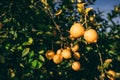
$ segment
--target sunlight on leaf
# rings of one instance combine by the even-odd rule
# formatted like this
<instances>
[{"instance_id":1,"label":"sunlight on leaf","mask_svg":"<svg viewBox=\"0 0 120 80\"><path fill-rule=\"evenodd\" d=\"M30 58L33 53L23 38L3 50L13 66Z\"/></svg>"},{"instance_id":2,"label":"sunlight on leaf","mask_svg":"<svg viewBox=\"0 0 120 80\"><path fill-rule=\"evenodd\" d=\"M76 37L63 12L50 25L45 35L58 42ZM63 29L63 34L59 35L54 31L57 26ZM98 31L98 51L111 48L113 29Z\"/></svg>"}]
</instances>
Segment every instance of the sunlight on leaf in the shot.
<instances>
[{"instance_id":1,"label":"sunlight on leaf","mask_svg":"<svg viewBox=\"0 0 120 80\"><path fill-rule=\"evenodd\" d=\"M25 48L22 53L22 57L26 56L29 52L30 50L30 48Z\"/></svg>"}]
</instances>

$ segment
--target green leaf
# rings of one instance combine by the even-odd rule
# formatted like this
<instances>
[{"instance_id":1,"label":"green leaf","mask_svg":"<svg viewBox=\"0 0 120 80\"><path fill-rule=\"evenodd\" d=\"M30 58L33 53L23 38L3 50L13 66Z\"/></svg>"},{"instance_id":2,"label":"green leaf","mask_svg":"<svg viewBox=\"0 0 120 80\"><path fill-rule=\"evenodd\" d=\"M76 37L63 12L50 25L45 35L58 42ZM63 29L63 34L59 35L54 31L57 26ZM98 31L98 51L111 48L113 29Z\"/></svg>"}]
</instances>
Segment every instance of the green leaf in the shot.
<instances>
[{"instance_id":1,"label":"green leaf","mask_svg":"<svg viewBox=\"0 0 120 80\"><path fill-rule=\"evenodd\" d=\"M10 44L6 44L5 48L6 50L10 49Z\"/></svg>"},{"instance_id":2,"label":"green leaf","mask_svg":"<svg viewBox=\"0 0 120 80\"><path fill-rule=\"evenodd\" d=\"M42 31L40 31L36 33L38 34L36 35L41 35L45 32Z\"/></svg>"},{"instance_id":3,"label":"green leaf","mask_svg":"<svg viewBox=\"0 0 120 80\"><path fill-rule=\"evenodd\" d=\"M30 63L34 60L32 58L29 58L28 62Z\"/></svg>"},{"instance_id":4,"label":"green leaf","mask_svg":"<svg viewBox=\"0 0 120 80\"><path fill-rule=\"evenodd\" d=\"M92 49L91 47L86 47L86 48L88 51Z\"/></svg>"},{"instance_id":5,"label":"green leaf","mask_svg":"<svg viewBox=\"0 0 120 80\"><path fill-rule=\"evenodd\" d=\"M32 68L36 68L37 64L37 60L35 60L31 62L31 66Z\"/></svg>"},{"instance_id":6,"label":"green leaf","mask_svg":"<svg viewBox=\"0 0 120 80\"><path fill-rule=\"evenodd\" d=\"M22 57L26 56L29 52L30 50L30 48L25 48L22 53Z\"/></svg>"},{"instance_id":7,"label":"green leaf","mask_svg":"<svg viewBox=\"0 0 120 80\"><path fill-rule=\"evenodd\" d=\"M41 55L39 55L39 60L43 62L45 61L44 57Z\"/></svg>"},{"instance_id":8,"label":"green leaf","mask_svg":"<svg viewBox=\"0 0 120 80\"><path fill-rule=\"evenodd\" d=\"M34 69L38 68L41 68L43 64L43 63L37 60L33 60L31 63L31 68L36 68Z\"/></svg>"},{"instance_id":9,"label":"green leaf","mask_svg":"<svg viewBox=\"0 0 120 80\"><path fill-rule=\"evenodd\" d=\"M22 46L18 46L17 48L18 50L22 50Z\"/></svg>"},{"instance_id":10,"label":"green leaf","mask_svg":"<svg viewBox=\"0 0 120 80\"><path fill-rule=\"evenodd\" d=\"M38 61L38 68L41 68L43 64L43 63Z\"/></svg>"},{"instance_id":11,"label":"green leaf","mask_svg":"<svg viewBox=\"0 0 120 80\"><path fill-rule=\"evenodd\" d=\"M42 50L39 51L39 54L42 54L46 51L42 49Z\"/></svg>"},{"instance_id":12,"label":"green leaf","mask_svg":"<svg viewBox=\"0 0 120 80\"><path fill-rule=\"evenodd\" d=\"M32 52L29 52L29 58L32 58L34 55L34 51L30 51Z\"/></svg>"},{"instance_id":13,"label":"green leaf","mask_svg":"<svg viewBox=\"0 0 120 80\"><path fill-rule=\"evenodd\" d=\"M28 41L26 41L22 44L23 46L30 45L33 43L33 39L34 38L30 37L29 36Z\"/></svg>"}]
</instances>

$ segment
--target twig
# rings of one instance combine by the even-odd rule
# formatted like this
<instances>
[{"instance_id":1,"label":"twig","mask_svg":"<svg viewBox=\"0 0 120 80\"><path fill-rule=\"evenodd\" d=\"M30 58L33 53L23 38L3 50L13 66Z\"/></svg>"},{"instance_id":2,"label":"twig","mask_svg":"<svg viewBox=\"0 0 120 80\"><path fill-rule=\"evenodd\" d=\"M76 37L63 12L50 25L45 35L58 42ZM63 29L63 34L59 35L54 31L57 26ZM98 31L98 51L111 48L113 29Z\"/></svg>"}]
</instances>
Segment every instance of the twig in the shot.
<instances>
[{"instance_id":1,"label":"twig","mask_svg":"<svg viewBox=\"0 0 120 80\"><path fill-rule=\"evenodd\" d=\"M102 66L101 72L101 76L104 74L103 62L101 53L99 51L98 53L100 60L101 68ZM103 77L99 77L102 79L100 80L104 80L104 78ZM96 46L98 47L97 43Z\"/></svg>"},{"instance_id":2,"label":"twig","mask_svg":"<svg viewBox=\"0 0 120 80\"><path fill-rule=\"evenodd\" d=\"M103 65L103 62L101 53L98 53L100 60L101 65Z\"/></svg>"},{"instance_id":3,"label":"twig","mask_svg":"<svg viewBox=\"0 0 120 80\"><path fill-rule=\"evenodd\" d=\"M85 59L88 63L89 62L88 58L83 54L82 55Z\"/></svg>"},{"instance_id":4,"label":"twig","mask_svg":"<svg viewBox=\"0 0 120 80\"><path fill-rule=\"evenodd\" d=\"M7 13L4 12L0 17L0 19Z\"/></svg>"},{"instance_id":5,"label":"twig","mask_svg":"<svg viewBox=\"0 0 120 80\"><path fill-rule=\"evenodd\" d=\"M84 25L85 24L86 29L88 25L87 24L87 15L85 13L84 19L85 19L83 23L81 24Z\"/></svg>"},{"instance_id":6,"label":"twig","mask_svg":"<svg viewBox=\"0 0 120 80\"><path fill-rule=\"evenodd\" d=\"M61 33L61 31L59 27L55 21L51 12L49 8L46 9L47 11L46 11L41 6L38 5L50 18L52 20L56 28ZM49 11L47 12L47 11Z\"/></svg>"},{"instance_id":7,"label":"twig","mask_svg":"<svg viewBox=\"0 0 120 80\"><path fill-rule=\"evenodd\" d=\"M48 7L48 11L50 15L50 17L56 27L56 28L61 34L61 31L59 27L55 21L51 12L49 8Z\"/></svg>"}]
</instances>

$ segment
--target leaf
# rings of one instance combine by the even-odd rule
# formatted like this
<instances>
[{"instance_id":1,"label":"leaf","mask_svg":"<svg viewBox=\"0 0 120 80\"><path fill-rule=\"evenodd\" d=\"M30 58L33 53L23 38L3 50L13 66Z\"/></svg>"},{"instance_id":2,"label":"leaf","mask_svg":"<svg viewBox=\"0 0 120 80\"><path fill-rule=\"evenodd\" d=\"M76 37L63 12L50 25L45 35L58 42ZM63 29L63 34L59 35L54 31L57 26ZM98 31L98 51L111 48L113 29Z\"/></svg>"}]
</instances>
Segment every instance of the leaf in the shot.
<instances>
[{"instance_id":1,"label":"leaf","mask_svg":"<svg viewBox=\"0 0 120 80\"><path fill-rule=\"evenodd\" d=\"M5 49L7 50L10 49L10 44L9 43L5 45Z\"/></svg>"},{"instance_id":2,"label":"leaf","mask_svg":"<svg viewBox=\"0 0 120 80\"><path fill-rule=\"evenodd\" d=\"M38 61L38 68L41 68L43 64L44 63L42 63Z\"/></svg>"},{"instance_id":3,"label":"leaf","mask_svg":"<svg viewBox=\"0 0 120 80\"><path fill-rule=\"evenodd\" d=\"M41 68L43 64L43 63L37 60L33 60L31 63L31 67L34 68Z\"/></svg>"},{"instance_id":4,"label":"leaf","mask_svg":"<svg viewBox=\"0 0 120 80\"><path fill-rule=\"evenodd\" d=\"M40 31L36 33L38 34L36 35L41 35L45 32L42 31Z\"/></svg>"},{"instance_id":5,"label":"leaf","mask_svg":"<svg viewBox=\"0 0 120 80\"><path fill-rule=\"evenodd\" d=\"M32 58L34 55L34 51L30 51L32 52L29 52L29 58Z\"/></svg>"},{"instance_id":6,"label":"leaf","mask_svg":"<svg viewBox=\"0 0 120 80\"><path fill-rule=\"evenodd\" d=\"M79 8L84 8L84 5L87 3L78 3L77 6Z\"/></svg>"},{"instance_id":7,"label":"leaf","mask_svg":"<svg viewBox=\"0 0 120 80\"><path fill-rule=\"evenodd\" d=\"M43 62L45 61L44 57L41 55L39 55L39 60Z\"/></svg>"},{"instance_id":8,"label":"leaf","mask_svg":"<svg viewBox=\"0 0 120 80\"><path fill-rule=\"evenodd\" d=\"M28 39L28 41L27 41L22 44L23 46L30 45L33 43L33 39L34 38L30 37Z\"/></svg>"},{"instance_id":9,"label":"leaf","mask_svg":"<svg viewBox=\"0 0 120 80\"><path fill-rule=\"evenodd\" d=\"M19 63L20 67L24 68L24 66L21 62L20 65Z\"/></svg>"},{"instance_id":10,"label":"leaf","mask_svg":"<svg viewBox=\"0 0 120 80\"><path fill-rule=\"evenodd\" d=\"M42 54L46 51L42 49L42 50L39 51L39 54Z\"/></svg>"},{"instance_id":11,"label":"leaf","mask_svg":"<svg viewBox=\"0 0 120 80\"><path fill-rule=\"evenodd\" d=\"M87 51L91 50L93 48L89 47L86 47Z\"/></svg>"},{"instance_id":12,"label":"leaf","mask_svg":"<svg viewBox=\"0 0 120 80\"><path fill-rule=\"evenodd\" d=\"M78 12L83 13L84 11L84 5L87 3L81 3L77 4L78 9L77 7Z\"/></svg>"},{"instance_id":13,"label":"leaf","mask_svg":"<svg viewBox=\"0 0 120 80\"><path fill-rule=\"evenodd\" d=\"M47 6L48 5L47 0L41 0L42 3Z\"/></svg>"},{"instance_id":14,"label":"leaf","mask_svg":"<svg viewBox=\"0 0 120 80\"><path fill-rule=\"evenodd\" d=\"M11 78L14 78L15 77L15 73L13 69L11 68L9 68L9 74Z\"/></svg>"},{"instance_id":15,"label":"leaf","mask_svg":"<svg viewBox=\"0 0 120 80\"><path fill-rule=\"evenodd\" d=\"M104 68L108 68L110 64L112 61L112 59L106 59L104 62L103 66Z\"/></svg>"},{"instance_id":16,"label":"leaf","mask_svg":"<svg viewBox=\"0 0 120 80\"><path fill-rule=\"evenodd\" d=\"M30 48L25 48L22 53L22 57L26 56L29 52L30 50Z\"/></svg>"},{"instance_id":17,"label":"leaf","mask_svg":"<svg viewBox=\"0 0 120 80\"><path fill-rule=\"evenodd\" d=\"M33 58L29 58L28 63L31 63L33 60Z\"/></svg>"},{"instance_id":18,"label":"leaf","mask_svg":"<svg viewBox=\"0 0 120 80\"><path fill-rule=\"evenodd\" d=\"M36 68L37 64L37 60L33 60L31 63L31 67L34 68Z\"/></svg>"},{"instance_id":19,"label":"leaf","mask_svg":"<svg viewBox=\"0 0 120 80\"><path fill-rule=\"evenodd\" d=\"M62 9L58 10L55 14L57 16L61 14L62 13Z\"/></svg>"},{"instance_id":20,"label":"leaf","mask_svg":"<svg viewBox=\"0 0 120 80\"><path fill-rule=\"evenodd\" d=\"M28 42L30 46L33 42L33 38L31 37L29 37Z\"/></svg>"},{"instance_id":21,"label":"leaf","mask_svg":"<svg viewBox=\"0 0 120 80\"><path fill-rule=\"evenodd\" d=\"M81 3L83 1L81 0L77 0L78 3Z\"/></svg>"},{"instance_id":22,"label":"leaf","mask_svg":"<svg viewBox=\"0 0 120 80\"><path fill-rule=\"evenodd\" d=\"M85 9L85 13L87 14L94 8L90 7Z\"/></svg>"}]
</instances>

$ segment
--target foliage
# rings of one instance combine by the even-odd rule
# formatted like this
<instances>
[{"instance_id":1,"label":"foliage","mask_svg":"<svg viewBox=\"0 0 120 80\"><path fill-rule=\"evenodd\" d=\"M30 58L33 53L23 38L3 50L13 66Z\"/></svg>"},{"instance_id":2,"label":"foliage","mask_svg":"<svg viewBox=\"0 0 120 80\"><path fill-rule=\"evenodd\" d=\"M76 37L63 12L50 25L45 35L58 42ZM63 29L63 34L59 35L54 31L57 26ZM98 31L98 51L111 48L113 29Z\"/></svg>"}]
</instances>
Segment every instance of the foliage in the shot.
<instances>
[{"instance_id":1,"label":"foliage","mask_svg":"<svg viewBox=\"0 0 120 80\"><path fill-rule=\"evenodd\" d=\"M120 28L120 23L116 21L119 16L120 18L120 5L116 5L112 11L107 15L107 19L103 19L101 11L95 11L91 6L96 0L65 0L67 1L61 0L23 0L17 1L11 0L7 1L3 0L0 3L0 79L5 80L42 80L92 80L105 79L120 78L120 49L119 51L120 44L120 36L119 32ZM66 48L71 46L72 43L74 45L78 43L80 47L78 51L81 57L77 61L74 56L69 59L65 59L59 64L55 64L52 60L48 60L45 55L48 50L52 50L55 52L61 48ZM85 41L83 37L75 39L70 37L69 32L71 25L76 22L80 23L87 29L94 28L98 33L99 37L97 42L89 44ZM75 61L80 62L81 66L81 71L76 71L72 70L71 65ZM109 70L113 70L116 75L111 78L107 72Z\"/></svg>"}]
</instances>

